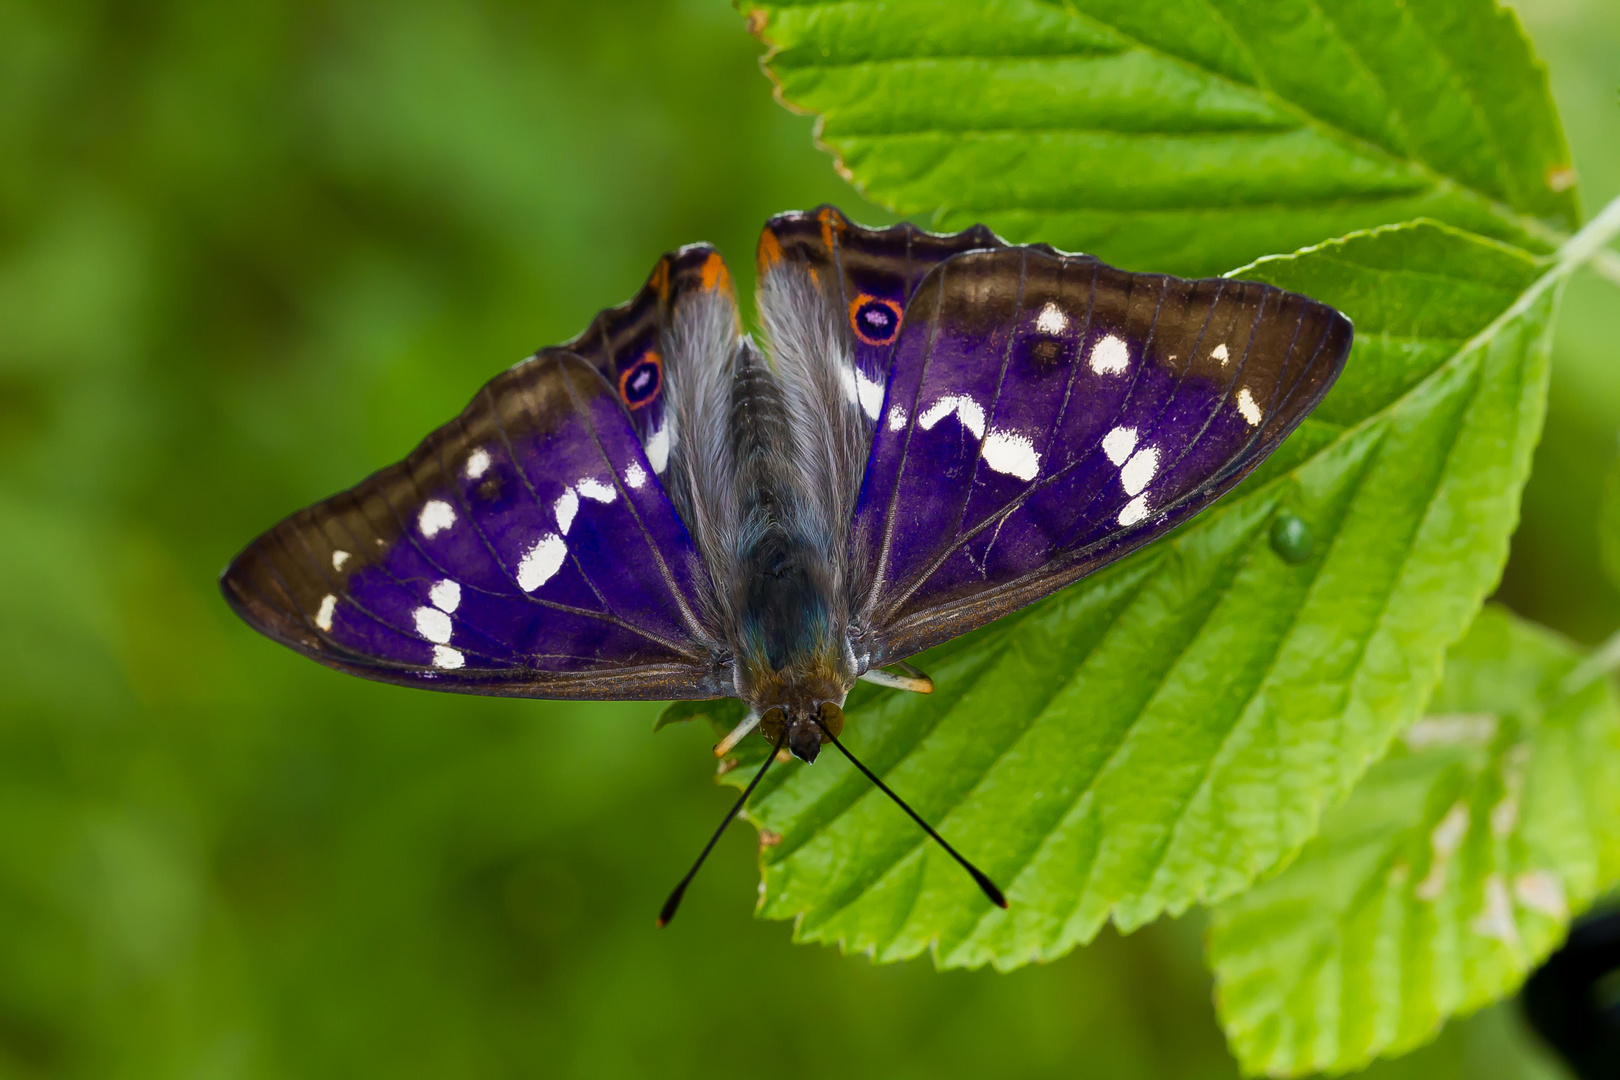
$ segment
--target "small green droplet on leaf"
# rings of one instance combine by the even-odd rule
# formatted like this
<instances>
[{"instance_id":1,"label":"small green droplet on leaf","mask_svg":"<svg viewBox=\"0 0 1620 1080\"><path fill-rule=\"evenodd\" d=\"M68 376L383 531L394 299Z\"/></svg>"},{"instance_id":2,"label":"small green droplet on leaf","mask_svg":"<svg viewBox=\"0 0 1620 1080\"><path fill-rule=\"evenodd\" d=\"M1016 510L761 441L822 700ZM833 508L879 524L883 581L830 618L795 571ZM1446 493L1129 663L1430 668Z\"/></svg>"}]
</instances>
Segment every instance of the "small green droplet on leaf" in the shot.
<instances>
[{"instance_id":1,"label":"small green droplet on leaf","mask_svg":"<svg viewBox=\"0 0 1620 1080\"><path fill-rule=\"evenodd\" d=\"M1314 536L1308 525L1297 515L1287 511L1278 513L1271 527L1270 540L1272 547L1281 558L1292 564L1304 563L1314 551Z\"/></svg>"}]
</instances>

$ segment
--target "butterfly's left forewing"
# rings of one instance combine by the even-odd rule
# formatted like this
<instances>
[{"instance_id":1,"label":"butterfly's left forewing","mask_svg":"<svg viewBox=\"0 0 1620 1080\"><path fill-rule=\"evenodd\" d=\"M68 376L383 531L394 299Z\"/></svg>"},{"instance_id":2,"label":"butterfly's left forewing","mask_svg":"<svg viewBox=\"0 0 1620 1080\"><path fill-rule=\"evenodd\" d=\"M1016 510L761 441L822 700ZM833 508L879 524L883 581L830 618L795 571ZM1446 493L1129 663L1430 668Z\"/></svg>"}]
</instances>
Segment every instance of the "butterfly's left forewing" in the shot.
<instances>
[{"instance_id":1,"label":"butterfly's left forewing","mask_svg":"<svg viewBox=\"0 0 1620 1080\"><path fill-rule=\"evenodd\" d=\"M253 626L317 660L367 678L464 692L583 698L670 698L717 696L728 691L727 676L715 666L715 636L702 615L707 575L695 547L656 476L620 390L595 365L566 350L548 350L491 380L460 416L434 433L404 460L345 492L293 515L249 545L225 571L221 586L234 609Z\"/></svg>"},{"instance_id":2,"label":"butterfly's left forewing","mask_svg":"<svg viewBox=\"0 0 1620 1080\"><path fill-rule=\"evenodd\" d=\"M1340 371L1351 341L1350 323L1331 308L1269 286L1223 279L1196 281L1119 271L1094 260L1030 247L964 253L939 264L915 291L892 353L888 384L850 534L851 565L860 568L856 614L871 664L892 662L972 629L1054 591L1172 528L1229 489L1276 447L1321 398Z\"/></svg>"}]
</instances>

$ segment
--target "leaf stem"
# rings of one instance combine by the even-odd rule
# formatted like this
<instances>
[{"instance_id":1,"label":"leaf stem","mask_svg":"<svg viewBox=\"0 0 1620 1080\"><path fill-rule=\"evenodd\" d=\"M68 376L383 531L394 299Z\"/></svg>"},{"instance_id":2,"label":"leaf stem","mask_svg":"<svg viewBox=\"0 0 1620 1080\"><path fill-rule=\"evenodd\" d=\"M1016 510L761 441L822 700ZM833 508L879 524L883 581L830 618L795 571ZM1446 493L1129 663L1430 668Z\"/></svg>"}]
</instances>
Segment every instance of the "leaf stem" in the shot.
<instances>
[{"instance_id":1,"label":"leaf stem","mask_svg":"<svg viewBox=\"0 0 1620 1080\"><path fill-rule=\"evenodd\" d=\"M1563 244L1552 257L1552 265L1535 281L1504 311L1458 351L1460 355L1489 343L1507 326L1525 314L1548 289L1563 282L1578 269L1599 255L1616 235L1620 235L1620 196L1617 196Z\"/></svg>"},{"instance_id":2,"label":"leaf stem","mask_svg":"<svg viewBox=\"0 0 1620 1080\"><path fill-rule=\"evenodd\" d=\"M1560 691L1565 697L1575 695L1592 683L1620 668L1620 631L1617 631L1580 661L1566 676L1560 684Z\"/></svg>"},{"instance_id":3,"label":"leaf stem","mask_svg":"<svg viewBox=\"0 0 1620 1080\"><path fill-rule=\"evenodd\" d=\"M1606 250L1607 245L1620 233L1620 195L1609 203L1559 249L1555 256L1557 263L1554 269L1567 274L1582 265L1595 260L1607 276L1620 261L1620 257Z\"/></svg>"},{"instance_id":4,"label":"leaf stem","mask_svg":"<svg viewBox=\"0 0 1620 1080\"><path fill-rule=\"evenodd\" d=\"M1612 200L1577 233L1558 250L1554 267L1531 287L1514 306L1518 307L1533 294L1544 290L1547 285L1589 262L1599 274L1620 285L1620 257L1607 250L1607 245L1620 231L1620 195ZM1617 631L1571 670L1559 686L1564 695L1573 695L1600 678L1620 669L1620 631Z\"/></svg>"},{"instance_id":5,"label":"leaf stem","mask_svg":"<svg viewBox=\"0 0 1620 1080\"><path fill-rule=\"evenodd\" d=\"M1620 255L1609 249L1602 249L1593 256L1589 266L1596 274L1616 286L1620 288Z\"/></svg>"}]
</instances>

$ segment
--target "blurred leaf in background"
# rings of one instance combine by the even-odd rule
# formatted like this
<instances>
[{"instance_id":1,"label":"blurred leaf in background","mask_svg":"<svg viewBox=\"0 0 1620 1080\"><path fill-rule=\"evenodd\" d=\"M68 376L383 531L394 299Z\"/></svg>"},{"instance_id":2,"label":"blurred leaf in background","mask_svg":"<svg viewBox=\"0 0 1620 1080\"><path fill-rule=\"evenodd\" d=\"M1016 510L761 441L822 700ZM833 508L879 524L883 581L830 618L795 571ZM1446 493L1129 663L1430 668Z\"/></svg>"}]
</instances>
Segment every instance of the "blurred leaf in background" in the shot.
<instances>
[{"instance_id":1,"label":"blurred leaf in background","mask_svg":"<svg viewBox=\"0 0 1620 1080\"><path fill-rule=\"evenodd\" d=\"M1570 914L1585 908L1620 871L1620 709L1607 679L1567 682L1581 655L1563 640L1490 607L1448 655L1446 674L1426 715L1326 819L1320 832L1286 871L1217 908L1209 941L1220 1011L1241 1062L1253 1072L1276 1076L1360 1066L1379 1053L1398 1053L1428 1040L1444 1020L1510 994L1562 939Z\"/></svg>"},{"instance_id":2,"label":"blurred leaf in background","mask_svg":"<svg viewBox=\"0 0 1620 1080\"><path fill-rule=\"evenodd\" d=\"M830 199L867 223L890 220L837 179L802 120L774 105L738 16L721 0L578 5L432 2L0 3L0 566L0 645L9 661L0 730L0 1076L611 1076L777 1075L1226 1077L1236 1075L1210 1007L1194 924L1162 924L1008 976L869 965L789 943L786 928L749 919L755 876L752 838L729 836L671 933L650 928L658 903L725 806L696 724L648 736L655 707L458 699L361 684L299 660L235 625L215 597L213 576L240 544L282 515L398 457L497 370L631 294L661 250L701 238L720 244L740 270L768 213ZM1589 641L1620 624L1616 594L1591 588L1598 559L1591 497L1620 422L1620 386L1602 316L1610 285L1577 280L1559 326L1550 417L1503 595L1522 613ZM1585 196L1594 206L1620 187L1613 103L1620 15L1599 0L1541 0L1524 11L1553 78ZM1511 1012L1494 1009L1380 1075L1509 1077L1533 1067Z\"/></svg>"}]
</instances>

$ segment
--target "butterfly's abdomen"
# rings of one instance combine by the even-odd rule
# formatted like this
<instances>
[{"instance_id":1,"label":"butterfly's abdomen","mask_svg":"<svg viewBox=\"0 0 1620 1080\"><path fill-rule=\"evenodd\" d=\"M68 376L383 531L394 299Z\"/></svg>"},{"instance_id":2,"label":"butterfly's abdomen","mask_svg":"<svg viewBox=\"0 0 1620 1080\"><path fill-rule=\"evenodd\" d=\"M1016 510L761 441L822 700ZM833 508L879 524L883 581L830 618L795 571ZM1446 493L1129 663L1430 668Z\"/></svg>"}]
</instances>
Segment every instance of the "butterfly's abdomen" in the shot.
<instances>
[{"instance_id":1,"label":"butterfly's abdomen","mask_svg":"<svg viewBox=\"0 0 1620 1080\"><path fill-rule=\"evenodd\" d=\"M742 631L752 653L774 672L785 672L792 667L808 663L821 650L833 626L828 585L815 551L808 545L774 529L765 534L743 560Z\"/></svg>"}]
</instances>

